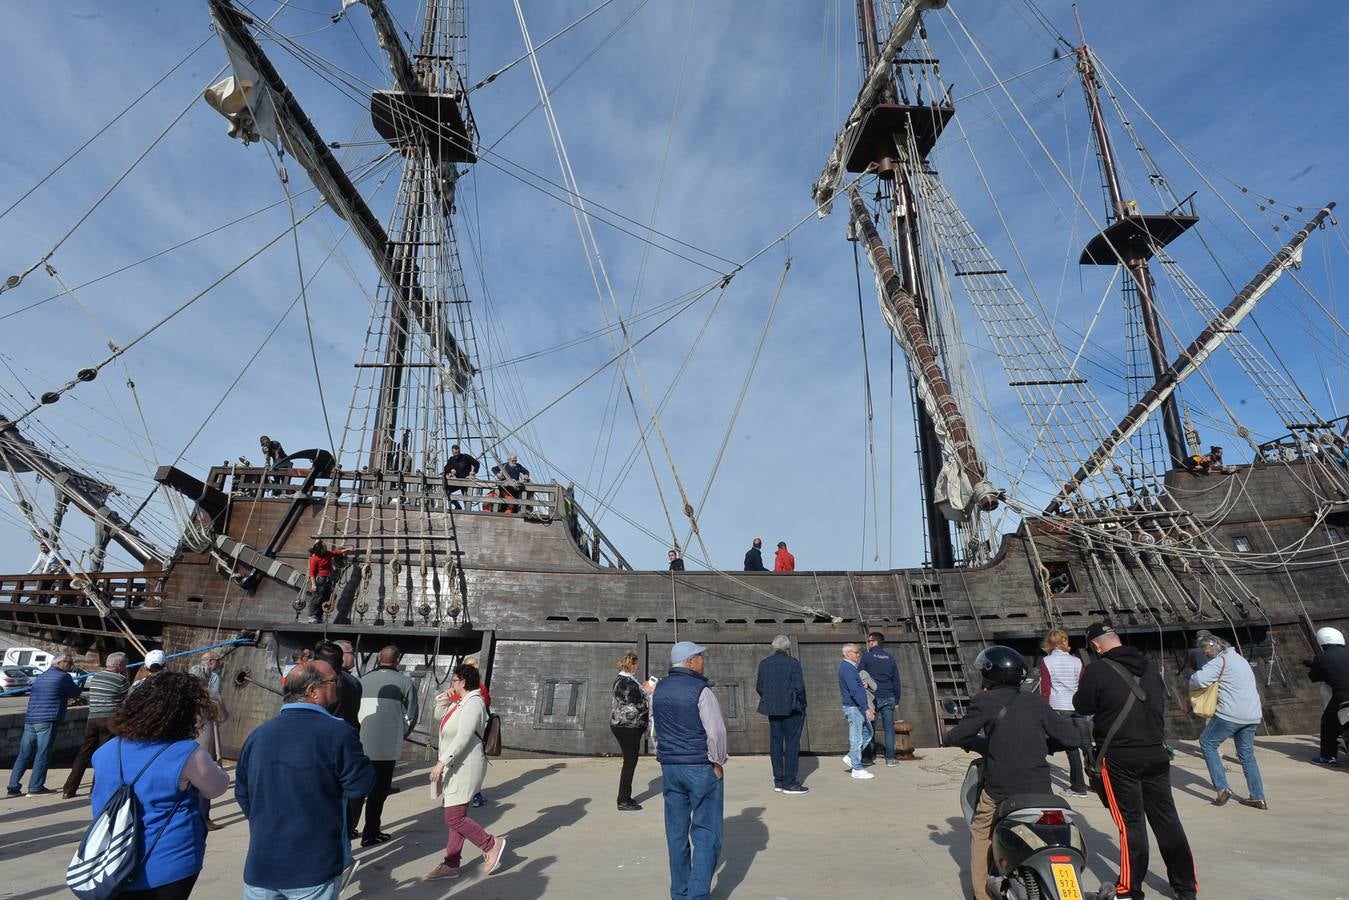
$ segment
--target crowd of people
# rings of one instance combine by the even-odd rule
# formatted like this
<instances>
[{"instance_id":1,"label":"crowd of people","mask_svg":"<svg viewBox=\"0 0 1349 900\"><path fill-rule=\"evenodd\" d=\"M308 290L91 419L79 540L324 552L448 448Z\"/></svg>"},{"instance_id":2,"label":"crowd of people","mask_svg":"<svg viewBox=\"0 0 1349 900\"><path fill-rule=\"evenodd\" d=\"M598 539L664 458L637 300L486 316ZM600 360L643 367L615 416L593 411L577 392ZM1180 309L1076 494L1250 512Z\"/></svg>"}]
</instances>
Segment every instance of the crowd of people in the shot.
<instances>
[{"instance_id":1,"label":"crowd of people","mask_svg":"<svg viewBox=\"0 0 1349 900\"><path fill-rule=\"evenodd\" d=\"M1071 794L1097 794L1120 832L1116 900L1141 899L1149 865L1148 828L1154 835L1173 895L1184 900L1198 895L1194 858L1174 803L1164 723L1165 689L1159 668L1105 623L1094 623L1084 632L1092 660L1084 665L1061 628L1049 631L1042 645L1038 691L1027 691L1029 668L1021 654L1009 647L987 647L975 662L983 685L942 743L981 753L985 772L971 821L971 878L977 898L987 898L995 807L1013 796L1051 793L1050 754L1067 752ZM249 825L244 900L325 900L338 897L352 861L352 842L368 848L393 840L381 822L404 741L418 722L418 684L402 671L400 649L386 645L362 675L350 643L324 640L296 658L282 675L283 704L277 714L246 737L234 773L234 795ZM73 657L58 654L33 686L20 749L7 792L43 795L52 737L72 700L84 696L90 708L83 741L61 794L74 798L91 764L96 777L90 794L95 817L124 784L139 802L144 853L120 897L167 900L189 897L202 870L212 802L229 789L217 727L229 717L222 696L222 654L211 648L186 672L169 670L163 650L149 651L132 681L126 653L114 653L81 686L71 676ZM636 651L619 657L609 721L622 758L616 802L618 812L641 811L632 789L643 738L650 738L660 769L672 897L706 898L721 855L728 742L725 718L706 671L708 648L687 640L673 644L667 674L643 680ZM481 801L491 700L476 661L466 658L435 702L436 761L427 775L447 828L444 852L423 880L450 880L460 876L466 842L482 853L484 875L500 868L508 836L483 829L469 814ZM1209 719L1199 741L1219 807L1234 799L1256 810L1269 809L1252 739L1264 715L1254 672L1237 648L1211 632L1200 632L1190 662L1189 686L1195 711ZM841 715L848 727L847 774L866 781L869 753L895 766L895 712L901 697L900 671L880 632L871 632L865 645L843 644L837 679ZM789 636L777 635L757 669L758 712L767 719L774 792L805 795L799 767L800 740L807 710L806 678ZM1317 764L1335 764L1340 730L1337 709L1349 699L1349 651L1339 630L1322 628L1308 677L1330 688ZM1246 797L1231 791L1220 753L1227 740L1233 740L1246 783ZM293 853L295 834L306 835L306 853Z\"/></svg>"}]
</instances>

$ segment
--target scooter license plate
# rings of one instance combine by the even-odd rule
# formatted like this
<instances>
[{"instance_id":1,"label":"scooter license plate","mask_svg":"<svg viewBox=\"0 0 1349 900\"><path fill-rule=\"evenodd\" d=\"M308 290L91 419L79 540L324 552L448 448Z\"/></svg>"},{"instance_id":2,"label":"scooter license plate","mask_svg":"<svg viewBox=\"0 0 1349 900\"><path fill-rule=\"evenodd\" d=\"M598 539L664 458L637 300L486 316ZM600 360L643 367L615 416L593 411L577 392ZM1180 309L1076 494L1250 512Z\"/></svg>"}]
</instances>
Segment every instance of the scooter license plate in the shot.
<instances>
[{"instance_id":1,"label":"scooter license plate","mask_svg":"<svg viewBox=\"0 0 1349 900\"><path fill-rule=\"evenodd\" d=\"M1058 891L1058 896L1063 900L1084 900L1079 884L1075 869L1071 864L1056 863L1051 865L1052 872Z\"/></svg>"}]
</instances>

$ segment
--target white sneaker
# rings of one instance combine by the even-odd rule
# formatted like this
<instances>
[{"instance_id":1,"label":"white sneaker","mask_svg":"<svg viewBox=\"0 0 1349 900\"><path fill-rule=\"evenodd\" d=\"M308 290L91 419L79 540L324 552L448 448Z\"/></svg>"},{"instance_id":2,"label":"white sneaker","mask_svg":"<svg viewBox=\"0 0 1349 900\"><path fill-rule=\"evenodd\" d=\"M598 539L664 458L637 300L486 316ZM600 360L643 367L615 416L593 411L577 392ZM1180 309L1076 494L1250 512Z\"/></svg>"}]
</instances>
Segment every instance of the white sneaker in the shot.
<instances>
[{"instance_id":1,"label":"white sneaker","mask_svg":"<svg viewBox=\"0 0 1349 900\"><path fill-rule=\"evenodd\" d=\"M846 754L841 757L842 762L851 770L853 766L850 755Z\"/></svg>"},{"instance_id":2,"label":"white sneaker","mask_svg":"<svg viewBox=\"0 0 1349 900\"><path fill-rule=\"evenodd\" d=\"M876 778L874 774L863 769L856 769L851 772L851 777L857 779L871 779Z\"/></svg>"}]
</instances>

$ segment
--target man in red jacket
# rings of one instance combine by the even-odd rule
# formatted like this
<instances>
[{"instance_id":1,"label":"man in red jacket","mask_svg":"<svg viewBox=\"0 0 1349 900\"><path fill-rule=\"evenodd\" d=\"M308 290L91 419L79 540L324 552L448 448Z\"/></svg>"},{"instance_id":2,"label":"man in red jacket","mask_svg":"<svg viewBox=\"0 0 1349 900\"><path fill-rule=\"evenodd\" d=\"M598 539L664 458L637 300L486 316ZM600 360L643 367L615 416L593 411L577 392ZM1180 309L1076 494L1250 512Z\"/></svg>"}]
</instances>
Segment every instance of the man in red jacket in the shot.
<instances>
[{"instance_id":1,"label":"man in red jacket","mask_svg":"<svg viewBox=\"0 0 1349 900\"><path fill-rule=\"evenodd\" d=\"M775 557L774 571L781 572L791 572L795 570L795 560L793 555L789 551L785 542L780 541L777 545L777 549Z\"/></svg>"}]
</instances>

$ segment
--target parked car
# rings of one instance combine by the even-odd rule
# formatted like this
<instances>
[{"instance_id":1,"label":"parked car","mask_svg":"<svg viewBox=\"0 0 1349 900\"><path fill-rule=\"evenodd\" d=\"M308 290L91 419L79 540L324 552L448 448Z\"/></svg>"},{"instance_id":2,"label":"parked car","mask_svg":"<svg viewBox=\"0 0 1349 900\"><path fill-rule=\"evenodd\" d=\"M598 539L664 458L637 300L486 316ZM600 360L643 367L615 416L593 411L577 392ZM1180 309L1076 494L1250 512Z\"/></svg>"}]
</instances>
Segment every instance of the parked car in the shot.
<instances>
[{"instance_id":1,"label":"parked car","mask_svg":"<svg viewBox=\"0 0 1349 900\"><path fill-rule=\"evenodd\" d=\"M0 692L6 692L30 687L32 679L23 668L15 666L0 667Z\"/></svg>"}]
</instances>

